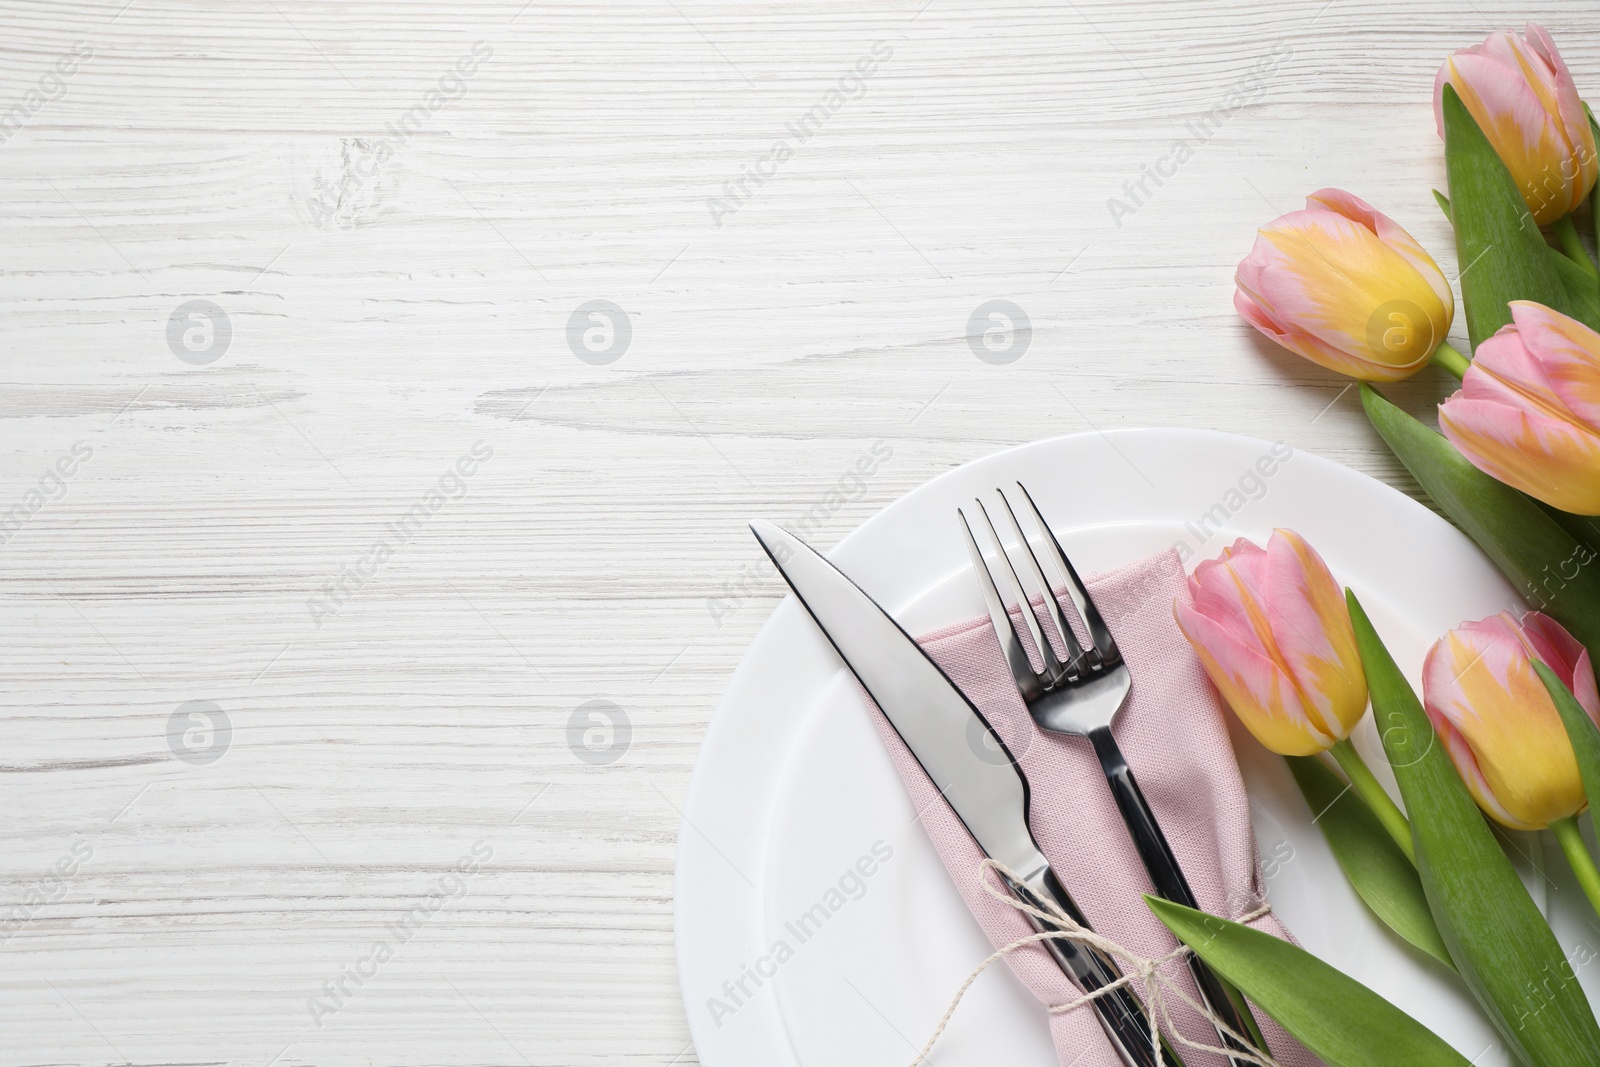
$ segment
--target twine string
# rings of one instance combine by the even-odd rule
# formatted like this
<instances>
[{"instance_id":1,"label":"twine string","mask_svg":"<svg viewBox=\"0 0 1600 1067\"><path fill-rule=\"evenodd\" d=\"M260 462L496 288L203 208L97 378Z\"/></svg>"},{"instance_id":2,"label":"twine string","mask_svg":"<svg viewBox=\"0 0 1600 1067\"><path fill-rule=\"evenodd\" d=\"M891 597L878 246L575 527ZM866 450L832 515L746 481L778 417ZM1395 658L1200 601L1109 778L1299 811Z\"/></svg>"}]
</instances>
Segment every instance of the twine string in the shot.
<instances>
[{"instance_id":1,"label":"twine string","mask_svg":"<svg viewBox=\"0 0 1600 1067\"><path fill-rule=\"evenodd\" d=\"M1144 958L1073 920L1052 900L1041 897L1042 908L996 884L990 875L996 873L1009 884L1021 884L1023 880L1003 864L987 857L981 864L979 878L984 890L992 897L1056 929L1034 933L1002 946L977 965L958 989L933 1032L909 1067L918 1067L926 1061L968 990L982 973L999 960L1028 945L1052 941L1067 941L1121 962L1123 973L1117 980L1070 1001L1047 1007L1051 1014L1069 1013L1117 990L1137 984L1143 993L1151 1028L1150 1039L1157 1067L1168 1065L1161 1039L1162 1028L1187 1049L1218 1054L1237 1063L1246 1062L1262 1067L1283 1067L1265 1049L1256 1049L1250 1036L1237 1033L1208 1007L1191 996L1179 983L1163 972L1163 968L1190 955L1193 949L1180 943L1175 950L1155 958ZM1238 1048L1216 1046L1187 1038L1173 1023L1169 997L1176 996L1212 1024L1220 1033L1238 1042ZM1263 901L1257 908L1236 920L1247 924L1270 913L1271 905Z\"/></svg>"}]
</instances>

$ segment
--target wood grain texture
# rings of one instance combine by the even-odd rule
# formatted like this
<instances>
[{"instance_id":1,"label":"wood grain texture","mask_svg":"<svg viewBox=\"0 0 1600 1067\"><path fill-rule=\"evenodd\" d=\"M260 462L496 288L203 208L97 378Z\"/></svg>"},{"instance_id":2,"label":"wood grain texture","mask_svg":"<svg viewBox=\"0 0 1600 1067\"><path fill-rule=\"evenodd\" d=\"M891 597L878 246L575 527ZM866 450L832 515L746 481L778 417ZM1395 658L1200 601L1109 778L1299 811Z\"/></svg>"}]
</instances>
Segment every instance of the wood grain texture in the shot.
<instances>
[{"instance_id":1,"label":"wood grain texture","mask_svg":"<svg viewBox=\"0 0 1600 1067\"><path fill-rule=\"evenodd\" d=\"M1428 95L1446 52L1532 16L1550 27L1583 88L1600 92L1600 43L1586 5L1338 0L786 3L307 0L0 1L0 114L43 86L48 96L0 146L0 514L20 504L76 442L93 452L0 547L0 807L0 1062L7 1064L692 1064L675 976L671 919L673 843L698 741L725 680L779 593L747 575L758 557L743 520L805 513L876 440L894 457L828 515L825 544L933 474L1003 447L1055 434L1141 425L1207 426L1291 442L1414 490L1335 378L1257 341L1230 310L1230 274L1260 224L1323 185L1352 189L1398 218L1455 273L1448 231L1428 192L1445 181ZM1181 169L1117 226L1106 202L1285 45L1290 53ZM493 855L331 1016L308 1008L479 844ZM493 454L321 622L307 602L367 554L478 441ZM1025 356L1004 367L977 360L964 339L972 310L992 298L1019 304L1034 327ZM568 348L568 317L597 298L626 309L633 340L617 362L592 366ZM216 363L191 366L168 348L168 316L194 298L224 309L233 339ZM631 745L616 763L587 764L569 747L569 718L589 700L612 701L630 717ZM214 701L232 724L231 747L208 766L173 758L168 720L188 700ZM876 48L875 71L780 162L772 147ZM491 49L446 105L393 133L474 47ZM1444 387L1428 373L1395 393L1420 412ZM58 84L50 72L82 42L94 53Z\"/></svg>"}]
</instances>

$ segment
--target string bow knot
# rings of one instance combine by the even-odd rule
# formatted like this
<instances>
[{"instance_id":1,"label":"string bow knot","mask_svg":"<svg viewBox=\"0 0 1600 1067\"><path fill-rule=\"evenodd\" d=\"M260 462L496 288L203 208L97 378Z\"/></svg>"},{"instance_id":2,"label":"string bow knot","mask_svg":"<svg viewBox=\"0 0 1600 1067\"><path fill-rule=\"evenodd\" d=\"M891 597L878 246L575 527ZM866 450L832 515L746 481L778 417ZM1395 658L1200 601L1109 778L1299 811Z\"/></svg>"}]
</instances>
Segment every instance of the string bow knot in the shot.
<instances>
[{"instance_id":1,"label":"string bow knot","mask_svg":"<svg viewBox=\"0 0 1600 1067\"><path fill-rule=\"evenodd\" d=\"M1071 1001L1047 1007L1050 1014L1061 1014L1082 1008L1103 996L1137 982L1144 999L1151 1024L1150 1036L1157 1067L1169 1065L1161 1035L1163 1029L1186 1048L1211 1053L1262 1067L1283 1067L1267 1051L1255 1049L1251 1038L1234 1031L1162 969L1192 953L1191 947L1181 944L1174 950L1156 958L1145 958L1072 920L1053 900L1042 899L1043 909L1016 896L991 878L991 871L1010 884L1020 884L1022 879L1003 864L987 857L981 864L979 878L985 892L1015 909L1059 929L1038 932L1018 939L996 950L976 967L960 986L933 1032L909 1067L918 1067L925 1062L969 988L989 966L1025 946L1054 940L1066 941L1094 950L1119 961L1123 973L1117 980ZM1168 997L1176 996L1215 1026L1219 1032L1238 1041L1240 1048L1228 1048L1195 1041L1182 1034L1172 1020ZM1258 899L1256 907L1235 921L1246 924L1271 913L1271 904Z\"/></svg>"}]
</instances>

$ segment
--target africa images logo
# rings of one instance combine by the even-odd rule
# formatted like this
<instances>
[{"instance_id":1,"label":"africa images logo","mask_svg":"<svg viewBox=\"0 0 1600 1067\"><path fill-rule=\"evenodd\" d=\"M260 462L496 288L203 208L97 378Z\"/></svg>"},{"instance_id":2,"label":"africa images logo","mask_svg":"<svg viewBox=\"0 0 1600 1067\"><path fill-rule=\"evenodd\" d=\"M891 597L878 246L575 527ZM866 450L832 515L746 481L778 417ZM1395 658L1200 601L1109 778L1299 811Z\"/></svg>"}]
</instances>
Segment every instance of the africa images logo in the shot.
<instances>
[{"instance_id":1,"label":"africa images logo","mask_svg":"<svg viewBox=\"0 0 1600 1067\"><path fill-rule=\"evenodd\" d=\"M812 905L784 924L785 936L775 941L768 951L750 964L742 964L738 975L724 982L722 988L723 997L712 996L707 999L707 1008L717 1028L752 1000L781 967L795 957L798 949L817 936L826 924L850 904L863 898L869 890L869 882L894 856L894 848L882 840L878 840L834 881Z\"/></svg>"},{"instance_id":2,"label":"africa images logo","mask_svg":"<svg viewBox=\"0 0 1600 1067\"><path fill-rule=\"evenodd\" d=\"M851 101L867 96L869 79L894 53L893 47L879 39L808 109L797 118L785 124L784 131L787 136L775 138L764 155L742 167L738 178L726 181L721 185L723 196L707 198L706 207L715 226L720 229L726 217L735 213L753 198L756 190L778 174L783 164L795 155L798 147L805 144Z\"/></svg>"}]
</instances>

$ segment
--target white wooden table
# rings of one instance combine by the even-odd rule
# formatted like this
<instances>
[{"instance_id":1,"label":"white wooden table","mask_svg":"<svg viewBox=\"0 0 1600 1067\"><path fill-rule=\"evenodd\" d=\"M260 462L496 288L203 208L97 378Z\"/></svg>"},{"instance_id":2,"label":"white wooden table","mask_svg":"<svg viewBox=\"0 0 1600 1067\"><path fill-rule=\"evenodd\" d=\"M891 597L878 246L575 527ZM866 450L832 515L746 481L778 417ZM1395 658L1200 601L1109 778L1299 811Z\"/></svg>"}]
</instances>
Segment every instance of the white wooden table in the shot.
<instances>
[{"instance_id":1,"label":"white wooden table","mask_svg":"<svg viewBox=\"0 0 1600 1067\"><path fill-rule=\"evenodd\" d=\"M1148 2L620 3L5 0L0 6L0 328L5 360L0 417L0 657L5 713L0 771L0 1064L692 1064L675 975L671 918L674 839L697 745L725 680L779 595L742 523L821 510L824 545L931 475L1002 447L1050 435L1136 425L1207 426L1289 441L1411 488L1338 379L1256 340L1230 310L1230 274L1260 224L1326 185L1351 189L1400 219L1455 273L1447 229L1428 192L1445 181L1429 96L1439 60L1497 26L1543 20L1589 93L1600 94L1600 40L1586 5L1302 0L1183 4ZM968 345L968 318L993 299L1022 308L1032 334L992 335L1000 353ZM1127 190L1186 136L1193 156L1133 203ZM1420 411L1442 390L1428 373L1394 393ZM845 473L878 441L893 455L860 484ZM1189 126L1233 101L1204 140Z\"/></svg>"}]
</instances>

